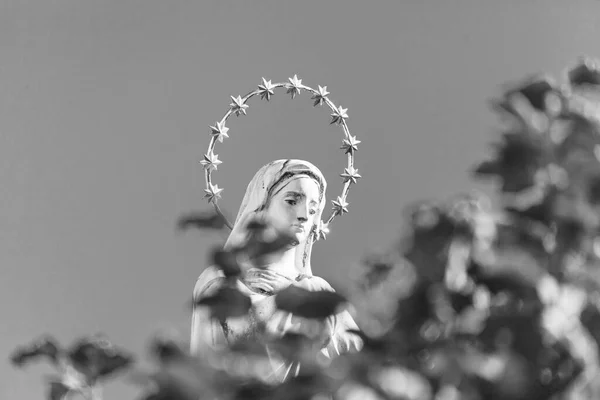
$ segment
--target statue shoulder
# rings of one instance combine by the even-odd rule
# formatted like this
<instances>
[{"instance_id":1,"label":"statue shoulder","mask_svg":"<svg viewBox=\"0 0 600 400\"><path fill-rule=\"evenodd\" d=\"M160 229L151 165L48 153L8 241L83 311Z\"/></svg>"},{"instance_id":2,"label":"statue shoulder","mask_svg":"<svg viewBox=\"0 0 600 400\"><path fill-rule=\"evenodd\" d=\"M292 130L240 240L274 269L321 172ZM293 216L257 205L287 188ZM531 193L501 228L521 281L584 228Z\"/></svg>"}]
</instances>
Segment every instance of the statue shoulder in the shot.
<instances>
[{"instance_id":1,"label":"statue shoulder","mask_svg":"<svg viewBox=\"0 0 600 400\"><path fill-rule=\"evenodd\" d=\"M209 266L201 273L196 282L193 293L194 299L206 296L210 294L220 287L221 283L226 279L222 271L218 268L214 266Z\"/></svg>"}]
</instances>

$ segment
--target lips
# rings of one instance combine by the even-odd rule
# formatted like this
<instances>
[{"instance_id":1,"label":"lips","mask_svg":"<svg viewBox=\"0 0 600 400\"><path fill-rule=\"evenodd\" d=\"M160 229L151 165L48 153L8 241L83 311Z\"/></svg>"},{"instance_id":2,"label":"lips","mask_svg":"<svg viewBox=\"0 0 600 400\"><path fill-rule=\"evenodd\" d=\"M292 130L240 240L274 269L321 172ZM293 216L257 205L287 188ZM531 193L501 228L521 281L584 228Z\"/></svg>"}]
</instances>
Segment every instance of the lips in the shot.
<instances>
[{"instance_id":1,"label":"lips","mask_svg":"<svg viewBox=\"0 0 600 400\"><path fill-rule=\"evenodd\" d=\"M295 231L300 232L304 232L304 228L303 226L294 224L293 226L292 224L292 227Z\"/></svg>"}]
</instances>

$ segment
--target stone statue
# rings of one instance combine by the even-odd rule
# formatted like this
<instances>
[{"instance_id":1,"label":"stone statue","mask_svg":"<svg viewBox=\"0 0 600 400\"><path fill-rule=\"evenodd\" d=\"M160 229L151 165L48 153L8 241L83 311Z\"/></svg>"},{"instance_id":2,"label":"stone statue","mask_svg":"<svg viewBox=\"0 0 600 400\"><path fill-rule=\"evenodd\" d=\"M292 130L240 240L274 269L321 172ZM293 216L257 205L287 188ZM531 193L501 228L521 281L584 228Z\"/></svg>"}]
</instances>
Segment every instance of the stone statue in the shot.
<instances>
[{"instance_id":1,"label":"stone statue","mask_svg":"<svg viewBox=\"0 0 600 400\"><path fill-rule=\"evenodd\" d=\"M241 318L233 318L222 323L211 318L207 309L198 306L193 310L191 336L191 352L198 355L206 345L217 347L231 345L240 340L250 339L258 333L258 325L263 323L271 333L299 332L311 322L276 309L273 295L293 284L311 291L325 290L333 291L332 287L323 279L312 274L311 251L317 235L325 202L326 181L320 170L308 161L287 159L274 161L262 167L249 183L231 232L225 244L225 250L243 244L248 234L246 227L249 221L260 219L266 220L279 230L291 232L296 239L294 243L266 265L250 268L238 282L238 289L250 297L252 304L249 316ZM321 352L325 357L332 358L345 352L359 351L363 344L358 336L346 331L350 329L359 329L348 311L327 318L327 338L323 341ZM214 266L209 266L199 277L194 289L194 300L213 294L225 280L222 271ZM297 373L299 366L276 363L272 358L273 378L282 380Z\"/></svg>"}]
</instances>

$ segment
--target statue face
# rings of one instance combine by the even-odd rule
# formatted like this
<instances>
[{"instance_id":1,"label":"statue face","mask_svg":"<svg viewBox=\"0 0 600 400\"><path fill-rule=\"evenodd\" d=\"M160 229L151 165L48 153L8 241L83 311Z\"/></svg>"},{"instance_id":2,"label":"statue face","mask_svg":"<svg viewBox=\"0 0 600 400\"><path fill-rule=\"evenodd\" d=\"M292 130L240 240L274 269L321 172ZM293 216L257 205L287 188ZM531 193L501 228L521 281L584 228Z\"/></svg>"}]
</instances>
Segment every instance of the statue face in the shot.
<instances>
[{"instance_id":1,"label":"statue face","mask_svg":"<svg viewBox=\"0 0 600 400\"><path fill-rule=\"evenodd\" d=\"M266 210L266 215L276 228L286 231L290 231L296 238L298 243L305 242L315 221L315 215L317 214L319 201L319 187L317 182L312 178L305 176L298 176L291 179L280 189L273 195Z\"/></svg>"}]
</instances>

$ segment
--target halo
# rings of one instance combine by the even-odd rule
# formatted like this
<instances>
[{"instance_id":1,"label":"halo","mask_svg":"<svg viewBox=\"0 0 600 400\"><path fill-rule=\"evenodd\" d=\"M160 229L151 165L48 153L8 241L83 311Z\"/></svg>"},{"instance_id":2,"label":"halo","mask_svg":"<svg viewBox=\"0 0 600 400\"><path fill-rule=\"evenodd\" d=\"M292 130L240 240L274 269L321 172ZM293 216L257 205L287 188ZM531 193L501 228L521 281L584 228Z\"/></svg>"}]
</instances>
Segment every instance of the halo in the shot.
<instances>
[{"instance_id":1,"label":"halo","mask_svg":"<svg viewBox=\"0 0 600 400\"><path fill-rule=\"evenodd\" d=\"M347 155L347 166L340 176L343 180L342 194L332 201L332 210L330 215L324 222L320 221L318 225L318 233L315 240L324 239L329 232L329 226L335 217L347 213L349 203L346 201L351 184L356 184L358 179L361 178L354 166L355 153L358 149L359 140L355 136L351 136L346 120L348 117L347 108L338 107L328 98L327 86L318 86L318 91L303 84L301 79L296 76L283 83L274 83L262 77L262 82L257 89L243 96L230 96L232 101L229 109L220 121L216 122L214 126L210 126L211 139L206 153L200 163L204 166L206 187L204 198L213 205L217 213L223 217L227 226L232 230L232 225L223 214L218 205L223 188L219 188L212 178L212 172L218 169L218 165L222 164L214 150L217 142L223 143L224 139L229 137L229 129L226 125L226 121L233 115L237 116L246 115L249 106L246 102L254 96L258 96L262 99L269 101L274 94L276 88L285 88L293 100L303 89L313 94L312 98L314 107L326 105L332 110L330 124L335 124L341 127L344 135L340 149L344 150Z\"/></svg>"}]
</instances>

